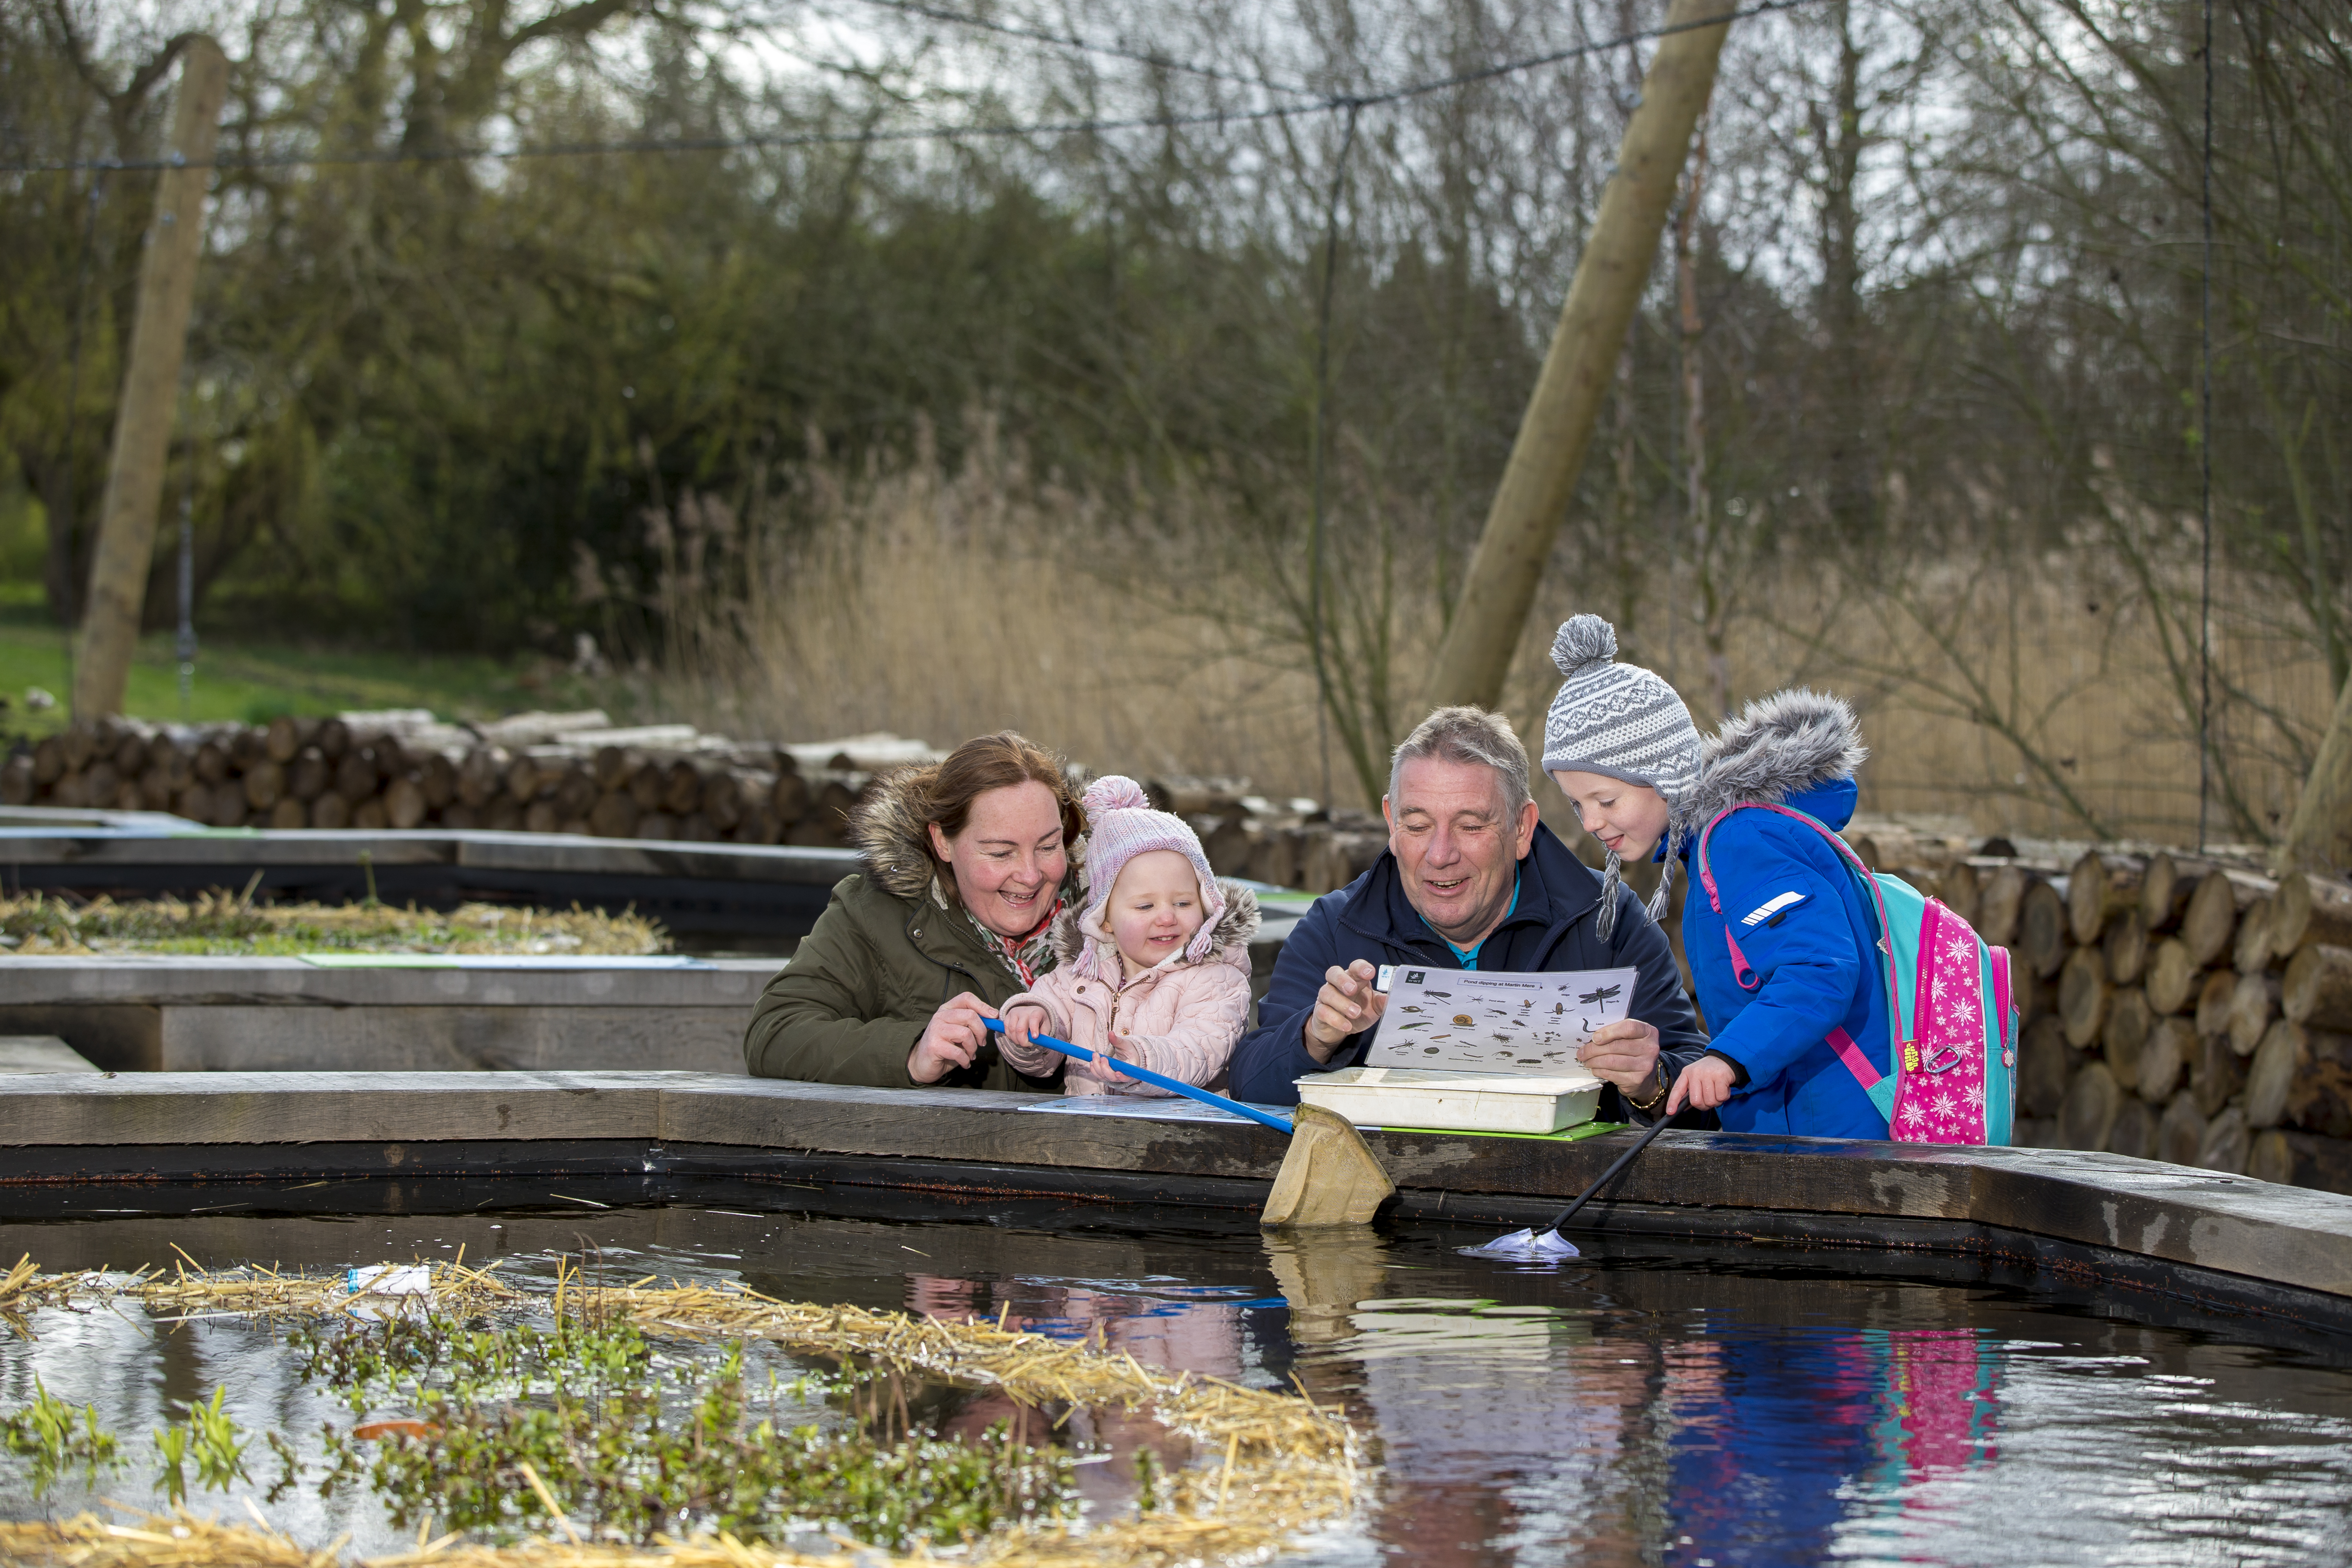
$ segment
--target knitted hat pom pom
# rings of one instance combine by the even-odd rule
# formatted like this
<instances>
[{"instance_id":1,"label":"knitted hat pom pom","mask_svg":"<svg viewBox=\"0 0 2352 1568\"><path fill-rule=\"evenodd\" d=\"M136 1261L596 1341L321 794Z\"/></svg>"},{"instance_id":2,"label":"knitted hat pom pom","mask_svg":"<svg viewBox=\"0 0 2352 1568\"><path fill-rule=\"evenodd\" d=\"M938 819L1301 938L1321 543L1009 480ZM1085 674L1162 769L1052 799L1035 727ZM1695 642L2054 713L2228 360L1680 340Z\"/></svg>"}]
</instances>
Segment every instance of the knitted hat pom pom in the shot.
<instances>
[{"instance_id":1,"label":"knitted hat pom pom","mask_svg":"<svg viewBox=\"0 0 2352 1568\"><path fill-rule=\"evenodd\" d=\"M1599 616L1580 613L1560 625L1550 651L1554 664L1568 679L1592 672L1612 661L1619 649L1612 625Z\"/></svg>"},{"instance_id":2,"label":"knitted hat pom pom","mask_svg":"<svg viewBox=\"0 0 2352 1568\"><path fill-rule=\"evenodd\" d=\"M1145 792L1132 778L1111 773L1097 780L1087 788L1082 798L1083 808L1090 824L1107 813L1115 810L1147 808L1150 803Z\"/></svg>"}]
</instances>

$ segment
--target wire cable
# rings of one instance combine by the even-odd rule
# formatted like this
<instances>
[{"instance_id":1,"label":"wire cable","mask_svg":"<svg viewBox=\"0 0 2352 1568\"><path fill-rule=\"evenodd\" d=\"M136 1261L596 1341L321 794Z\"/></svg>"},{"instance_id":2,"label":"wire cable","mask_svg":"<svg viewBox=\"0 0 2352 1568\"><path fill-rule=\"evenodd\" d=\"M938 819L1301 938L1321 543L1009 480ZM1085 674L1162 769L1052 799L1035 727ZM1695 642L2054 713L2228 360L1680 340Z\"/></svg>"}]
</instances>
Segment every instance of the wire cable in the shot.
<instances>
[{"instance_id":1,"label":"wire cable","mask_svg":"<svg viewBox=\"0 0 2352 1568\"><path fill-rule=\"evenodd\" d=\"M957 126L921 126L848 132L755 132L738 136L568 142L504 148L477 146L403 150L363 150L342 153L218 154L203 166L221 170L247 170L682 153L1069 136L1135 130L1172 130L1269 121L1377 108L1672 36L1806 6L1819 0L1759 0L1719 16L1650 28L1451 75L1360 93L1339 93L1296 103L1129 117ZM185 165L177 157L25 162L0 165L0 174L74 172L155 172Z\"/></svg>"},{"instance_id":2,"label":"wire cable","mask_svg":"<svg viewBox=\"0 0 2352 1568\"><path fill-rule=\"evenodd\" d=\"M1298 97L1323 98L1325 91L1302 83L1286 82L1252 74L1229 71L1170 56L1157 50L1086 38L1079 35L1034 30L920 4L918 0L858 0L861 4L944 24L966 27L1019 40L1040 43L1133 61L1160 68Z\"/></svg>"}]
</instances>

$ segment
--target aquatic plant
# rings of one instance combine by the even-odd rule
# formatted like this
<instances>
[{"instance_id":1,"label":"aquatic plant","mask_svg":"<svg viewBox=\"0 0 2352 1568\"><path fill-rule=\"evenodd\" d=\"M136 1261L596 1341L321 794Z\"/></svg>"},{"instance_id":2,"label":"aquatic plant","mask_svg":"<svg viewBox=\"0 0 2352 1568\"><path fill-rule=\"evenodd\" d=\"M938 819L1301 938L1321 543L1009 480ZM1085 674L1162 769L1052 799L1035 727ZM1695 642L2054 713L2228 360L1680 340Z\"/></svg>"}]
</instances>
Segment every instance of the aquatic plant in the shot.
<instances>
[{"instance_id":1,"label":"aquatic plant","mask_svg":"<svg viewBox=\"0 0 2352 1568\"><path fill-rule=\"evenodd\" d=\"M333 1388L356 1416L396 1405L408 1416L322 1430L324 1496L360 1479L383 1497L396 1522L436 1521L503 1538L577 1520L599 1535L641 1542L700 1529L758 1541L822 1527L887 1547L971 1541L1003 1526L1067 1516L1076 1505L1069 1456L1016 1442L1002 1422L971 1445L919 1431L845 1431L751 1419L741 1347L670 1369L686 1405L673 1410L651 1346L635 1325L585 1312L560 1317L552 1329L426 1314L361 1325L297 1325L289 1335L302 1379ZM837 1378L813 1380L847 1402L877 1374L844 1370ZM906 1405L873 1400L877 1415Z\"/></svg>"},{"instance_id":2,"label":"aquatic plant","mask_svg":"<svg viewBox=\"0 0 2352 1568\"><path fill-rule=\"evenodd\" d=\"M184 1501L187 1489L184 1470L184 1464L190 1434L185 1426L168 1426L153 1432L152 1436L162 1461L157 1485L175 1506Z\"/></svg>"},{"instance_id":3,"label":"aquatic plant","mask_svg":"<svg viewBox=\"0 0 2352 1568\"><path fill-rule=\"evenodd\" d=\"M780 1432L770 1421L747 1421L739 1356L732 1356L681 1421L664 1422L658 1399L644 1389L624 1389L597 1401L559 1395L550 1405L460 1405L441 1395L424 1402L425 1434L388 1436L366 1473L400 1524L433 1517L454 1528L509 1536L576 1519L595 1533L640 1542L700 1529L751 1541L775 1540L798 1531L826 1529L897 1551L915 1542L950 1543L982 1537L1003 1524L1067 1516L1075 1501L1067 1457L1015 1444L1001 1422L972 1445L926 1435L885 1443L861 1432L827 1433L812 1425ZM342 1468L357 1462L349 1437L331 1434L328 1446ZM543 1476L544 1501L530 1476Z\"/></svg>"},{"instance_id":4,"label":"aquatic plant","mask_svg":"<svg viewBox=\"0 0 2352 1568\"><path fill-rule=\"evenodd\" d=\"M83 1405L78 1421L75 1408L49 1393L37 1375L35 1402L0 1421L0 1442L12 1453L31 1459L36 1494L45 1494L58 1475L79 1465L93 1483L99 1469L120 1465L117 1438L99 1426L94 1405Z\"/></svg>"},{"instance_id":5,"label":"aquatic plant","mask_svg":"<svg viewBox=\"0 0 2352 1568\"><path fill-rule=\"evenodd\" d=\"M575 907L567 912L469 903L451 913L370 903L347 906L255 902L246 896L218 889L188 900L167 897L151 900L79 900L37 891L0 900L0 952L65 953L126 952L285 955L333 951L605 954L646 954L667 951L668 940L657 923L629 911L616 916Z\"/></svg>"},{"instance_id":6,"label":"aquatic plant","mask_svg":"<svg viewBox=\"0 0 2352 1568\"><path fill-rule=\"evenodd\" d=\"M238 1425L225 1410L226 1384L217 1386L210 1402L195 1401L186 1406L186 1422L155 1430L152 1437L163 1464L156 1486L175 1504L184 1501L187 1494L186 1464L192 1457L195 1462L198 1482L206 1489L226 1491L238 1480L249 1479L243 1462L244 1451L252 1439L240 1436Z\"/></svg>"},{"instance_id":7,"label":"aquatic plant","mask_svg":"<svg viewBox=\"0 0 2352 1568\"><path fill-rule=\"evenodd\" d=\"M738 1287L674 1284L583 1289L569 1269L554 1298L526 1294L463 1265L431 1264L431 1296L388 1300L352 1295L340 1274L302 1275L252 1268L205 1273L191 1263L172 1276L42 1275L16 1298L56 1309L131 1302L167 1315L236 1313L282 1323L320 1347L351 1334L333 1364L377 1379L388 1399L414 1387L406 1416L358 1422L341 1435L355 1464L331 1481L356 1484L388 1453L430 1447L448 1432L421 1396L438 1393L447 1412L466 1391L485 1420L502 1410L552 1410L551 1362L586 1367L646 1344L644 1370L625 1381L646 1394L667 1394L660 1426L688 1457L718 1447L694 1419L712 1383L709 1359L667 1364L678 1341L734 1347L762 1343L834 1364L768 1388L772 1435L778 1396L824 1398L872 1430L834 1436L934 1466L959 1447L927 1431L910 1438L906 1379L929 1388L986 1389L1013 1402L1016 1421L1058 1418L1079 1407L1149 1412L1177 1446L1136 1460L1147 1510L1132 1519L1094 1517L1079 1531L1050 1504L993 1517L1034 1520L1032 1528L994 1527L971 1542L968 1562L992 1568L1116 1568L1264 1561L1286 1542L1338 1521L1360 1501L1358 1440L1341 1414L1307 1399L1147 1366L1091 1342L1056 1340L987 1320L951 1320L772 1299ZM559 1528L513 1547L442 1538L395 1562L423 1568L755 1568L813 1563L781 1541L761 1545L690 1521L691 1535L649 1546L581 1538L570 1516L589 1517L565 1478L520 1453L506 1482L512 1492L549 1490L541 1507L485 1535L514 1536L542 1517ZM325 1568L326 1555L271 1532L197 1521L182 1510L134 1528L92 1519L0 1524L0 1562L80 1568L186 1568L196 1562ZM812 1472L877 1483L869 1497L895 1510L908 1495L886 1463ZM281 1467L272 1500L310 1479L293 1444L266 1433ZM937 1508L932 1514L957 1541L982 1515ZM584 1402L613 1394L583 1373L567 1397ZM520 1322L518 1312L556 1307L553 1329ZM760 1429L747 1408L735 1429L748 1443ZM1022 1462L1065 1461L1011 1443ZM916 1552L944 1537L908 1535ZM1001 1424L973 1447L1004 1441ZM1205 1463L1179 1460L1186 1447Z\"/></svg>"}]
</instances>

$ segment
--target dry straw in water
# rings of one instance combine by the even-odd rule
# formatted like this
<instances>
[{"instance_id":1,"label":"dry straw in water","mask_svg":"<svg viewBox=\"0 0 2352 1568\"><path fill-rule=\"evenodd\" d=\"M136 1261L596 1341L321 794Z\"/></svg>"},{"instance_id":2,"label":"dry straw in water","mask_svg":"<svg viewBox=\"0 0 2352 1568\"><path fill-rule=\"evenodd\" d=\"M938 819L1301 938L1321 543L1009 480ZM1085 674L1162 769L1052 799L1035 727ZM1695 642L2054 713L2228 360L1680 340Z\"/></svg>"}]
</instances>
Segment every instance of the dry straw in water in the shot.
<instances>
[{"instance_id":1,"label":"dry straw in water","mask_svg":"<svg viewBox=\"0 0 2352 1568\"><path fill-rule=\"evenodd\" d=\"M1058 1524L983 1539L961 1560L999 1568L1176 1568L1176 1564L1263 1562L1296 1537L1342 1522L1357 1503L1359 1439L1339 1414L1305 1400L1143 1365L1133 1359L981 1321L951 1321L849 1307L782 1301L743 1289L689 1285L582 1288L566 1282L565 1310L679 1337L772 1343L996 1389L1024 1407L1058 1404L1146 1412L1219 1460L1166 1477L1159 1508L1135 1518L1082 1529ZM0 1561L74 1568L205 1568L229 1563L310 1568L337 1562L336 1547L309 1552L256 1518L254 1529L180 1513L124 1525L86 1515L62 1522L0 1523ZM0 1315L21 1331L26 1309L126 1300L183 1318L211 1315L275 1317L353 1311L342 1278L248 1269L215 1274L185 1267L169 1277L43 1276L26 1258L0 1280ZM843 1553L815 1556L715 1536L635 1548L544 1538L502 1549L421 1537L415 1551L371 1561L380 1568L763 1568L937 1562L937 1557L898 1558L845 1541ZM528 1298L478 1268L429 1264L434 1300L480 1307L520 1304Z\"/></svg>"}]
</instances>

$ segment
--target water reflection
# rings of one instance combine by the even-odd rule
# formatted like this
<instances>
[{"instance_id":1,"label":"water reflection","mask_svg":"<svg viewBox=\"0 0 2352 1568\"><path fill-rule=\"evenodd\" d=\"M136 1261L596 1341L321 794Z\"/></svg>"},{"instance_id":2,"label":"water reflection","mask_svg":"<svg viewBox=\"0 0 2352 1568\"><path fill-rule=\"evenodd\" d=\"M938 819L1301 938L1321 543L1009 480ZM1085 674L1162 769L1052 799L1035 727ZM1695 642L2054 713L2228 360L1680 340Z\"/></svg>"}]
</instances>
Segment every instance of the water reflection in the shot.
<instances>
[{"instance_id":1,"label":"water reflection","mask_svg":"<svg viewBox=\"0 0 2352 1568\"><path fill-rule=\"evenodd\" d=\"M1451 1248L1484 1237L1442 1231L1268 1241L1248 1226L1120 1232L1093 1210L893 1220L673 1208L558 1216L503 1215L400 1224L212 1219L68 1227L0 1226L0 1240L55 1267L169 1260L175 1242L207 1264L247 1258L318 1266L425 1256L509 1257L512 1273L544 1279L551 1253L593 1245L613 1274L739 1280L772 1294L986 1319L1255 1387L1290 1387L1346 1410L1368 1435L1377 1468L1360 1530L1313 1545L1301 1561L1319 1564L1653 1564L2304 1563L2352 1561L2352 1371L2329 1359L2107 1319L2012 1289L1769 1270L1762 1255L1614 1241L1565 1268L1463 1260ZM34 1373L77 1403L88 1397L140 1445L168 1407L228 1382L240 1421L314 1430L322 1412L260 1334L201 1324L163 1333L116 1315L47 1315L37 1345L0 1343L0 1402L29 1400ZM341 1500L269 1510L317 1545L355 1524L371 1548L380 1538ZM972 1433L1019 1413L984 1392L945 1413L952 1430ZM1167 1437L1114 1415L1073 1432L1122 1447ZM1105 1465L1084 1474L1106 1509L1128 1490ZM39 1512L13 1472L0 1478L0 1508Z\"/></svg>"}]
</instances>

